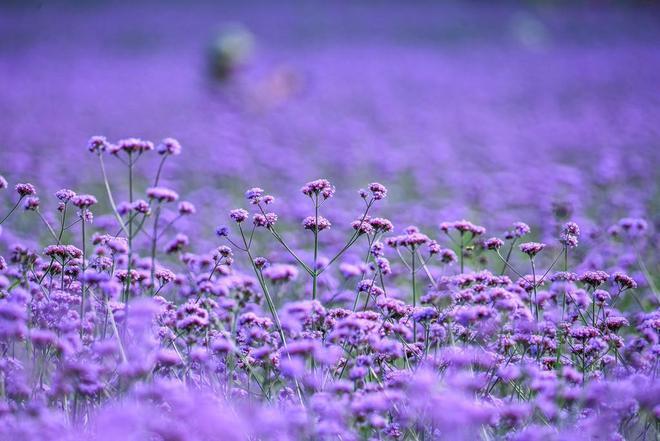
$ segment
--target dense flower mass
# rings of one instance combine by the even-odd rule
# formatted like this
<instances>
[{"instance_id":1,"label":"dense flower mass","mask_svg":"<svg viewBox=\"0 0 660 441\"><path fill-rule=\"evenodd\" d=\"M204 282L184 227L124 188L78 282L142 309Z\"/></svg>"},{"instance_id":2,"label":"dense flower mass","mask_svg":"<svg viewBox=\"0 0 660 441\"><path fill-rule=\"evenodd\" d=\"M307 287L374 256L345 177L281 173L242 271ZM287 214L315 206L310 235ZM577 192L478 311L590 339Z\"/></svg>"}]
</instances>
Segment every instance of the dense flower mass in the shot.
<instances>
[{"instance_id":1,"label":"dense flower mass","mask_svg":"<svg viewBox=\"0 0 660 441\"><path fill-rule=\"evenodd\" d=\"M343 236L333 236L329 221L317 211L331 212L335 188L323 178L304 185L304 204L294 211L266 212L273 199L257 186L244 193L250 208L230 210L233 227L219 227L209 250L201 238L185 235L180 226L197 211L192 203L164 204L178 199L178 193L159 185L161 166L151 184L128 183L129 200L118 204L109 186L100 198L63 189L42 204L31 202L36 192L29 183L16 186L19 197L34 207L24 213L12 211L15 197L6 196L11 229L36 216L42 227L42 248L19 242L1 250L0 263L0 437L8 439L250 439L261 440L302 439L445 439L472 440L657 439L660 413L660 384L657 379L660 320L656 279L644 262L654 256L647 222L623 220L616 225L622 231L635 231L634 241L622 242L619 234L603 237L617 247L591 242L591 249L577 243L582 229L573 221L561 223L554 238L517 244L522 236L536 237L536 231L520 221L501 235L482 240L487 229L465 220L439 223L441 231L410 226L397 235L390 220L375 216L388 192L384 185L372 183L360 195L364 202ZM148 154L153 143L126 139L116 145L127 154ZM106 138L93 137L88 146L101 162L109 150ZM164 159L181 151L177 141L169 139L157 151ZM304 218L303 227L315 234L302 234L293 213L310 209L318 213ZM111 212L106 216L99 214L103 205ZM99 220L91 225L92 209ZM69 214L69 203L80 211Z\"/></svg>"},{"instance_id":2,"label":"dense flower mass","mask_svg":"<svg viewBox=\"0 0 660 441\"><path fill-rule=\"evenodd\" d=\"M294 441L476 440L481 441L658 440L660 427L659 350L660 101L656 92L660 67L660 5L649 1L505 2L318 2L306 8L296 2L136 2L117 2L0 2L0 440Z\"/></svg>"}]
</instances>

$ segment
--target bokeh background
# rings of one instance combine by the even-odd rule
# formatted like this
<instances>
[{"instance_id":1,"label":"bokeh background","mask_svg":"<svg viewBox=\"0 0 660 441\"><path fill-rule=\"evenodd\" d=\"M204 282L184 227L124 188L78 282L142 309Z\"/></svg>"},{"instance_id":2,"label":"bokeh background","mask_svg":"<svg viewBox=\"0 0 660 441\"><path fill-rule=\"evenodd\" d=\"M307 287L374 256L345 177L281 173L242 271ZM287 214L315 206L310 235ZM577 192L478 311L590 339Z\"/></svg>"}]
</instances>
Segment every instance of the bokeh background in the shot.
<instances>
[{"instance_id":1,"label":"bokeh background","mask_svg":"<svg viewBox=\"0 0 660 441\"><path fill-rule=\"evenodd\" d=\"M237 205L245 188L259 185L283 200L280 209L298 221L301 183L324 176L338 186L331 220L346 222L360 205L355 190L374 180L387 184L391 194L383 210L396 221L429 225L465 217L499 231L512 221L524 220L549 234L557 216L573 218L595 233L624 216L640 216L657 222L660 149L660 8L652 2L434 2L428 1L274 2L270 1L214 2L135 1L127 2L4 2L0 8L0 172L13 182L31 181L46 195L64 186L102 196L97 159L85 150L91 135L105 135L111 140L134 136L154 140L173 136L181 141L185 152L169 165L164 182L198 205L199 218L182 229L207 228L226 221L226 210ZM120 195L126 172L115 162L110 167ZM151 163L143 161L144 185Z\"/></svg>"}]
</instances>

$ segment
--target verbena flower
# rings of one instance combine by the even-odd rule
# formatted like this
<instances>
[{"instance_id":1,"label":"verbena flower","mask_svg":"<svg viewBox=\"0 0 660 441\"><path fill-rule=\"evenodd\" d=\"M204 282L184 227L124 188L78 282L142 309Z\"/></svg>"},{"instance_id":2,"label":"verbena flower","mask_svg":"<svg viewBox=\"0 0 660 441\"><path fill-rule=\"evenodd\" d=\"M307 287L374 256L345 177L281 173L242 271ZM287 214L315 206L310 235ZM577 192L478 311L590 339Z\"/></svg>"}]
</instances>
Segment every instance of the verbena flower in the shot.
<instances>
[{"instance_id":1,"label":"verbena flower","mask_svg":"<svg viewBox=\"0 0 660 441\"><path fill-rule=\"evenodd\" d=\"M314 216L309 216L303 219L302 224L305 229L314 231L314 230L318 231L322 231L331 227L331 223L325 218L321 216L316 217Z\"/></svg>"},{"instance_id":2,"label":"verbena flower","mask_svg":"<svg viewBox=\"0 0 660 441\"><path fill-rule=\"evenodd\" d=\"M520 251L526 254L532 258L546 247L546 244L542 243L532 242L528 242L519 245Z\"/></svg>"}]
</instances>

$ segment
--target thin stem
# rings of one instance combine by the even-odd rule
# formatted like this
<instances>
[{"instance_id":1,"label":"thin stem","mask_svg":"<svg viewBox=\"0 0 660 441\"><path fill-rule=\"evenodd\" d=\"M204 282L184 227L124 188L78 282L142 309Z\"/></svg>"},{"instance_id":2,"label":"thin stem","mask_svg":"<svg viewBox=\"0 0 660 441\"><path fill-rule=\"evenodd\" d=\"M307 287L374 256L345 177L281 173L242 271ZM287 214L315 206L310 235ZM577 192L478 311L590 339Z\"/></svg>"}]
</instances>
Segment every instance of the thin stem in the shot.
<instances>
[{"instance_id":1,"label":"thin stem","mask_svg":"<svg viewBox=\"0 0 660 441\"><path fill-rule=\"evenodd\" d=\"M319 208L318 199L318 195L316 195L315 202L315 214L314 237L313 264L313 273L312 277L313 281L312 294L312 300L316 300L317 295L318 273L318 232L319 234L318 225L318 216Z\"/></svg>"},{"instance_id":2,"label":"thin stem","mask_svg":"<svg viewBox=\"0 0 660 441\"><path fill-rule=\"evenodd\" d=\"M21 196L17 202L5 217L0 221L0 225L2 225L11 215L16 209L19 205L22 200L23 200L24 196Z\"/></svg>"},{"instance_id":3,"label":"thin stem","mask_svg":"<svg viewBox=\"0 0 660 441\"><path fill-rule=\"evenodd\" d=\"M303 268L310 276L313 276L313 272L308 265L303 262L296 254L284 241L274 229L271 225L268 229L273 235L276 239L289 253Z\"/></svg>"},{"instance_id":4,"label":"thin stem","mask_svg":"<svg viewBox=\"0 0 660 441\"><path fill-rule=\"evenodd\" d=\"M158 186L158 185L163 167L166 160L168 156L166 153L165 155L163 155L158 167L157 172L154 183L154 187Z\"/></svg>"},{"instance_id":5,"label":"thin stem","mask_svg":"<svg viewBox=\"0 0 660 441\"><path fill-rule=\"evenodd\" d=\"M99 155L100 164L103 176L104 184L113 213L119 224L122 230L127 234L126 228L120 214L117 209L110 187L106 172L102 155Z\"/></svg>"},{"instance_id":6,"label":"thin stem","mask_svg":"<svg viewBox=\"0 0 660 441\"><path fill-rule=\"evenodd\" d=\"M504 275L507 265L512 253L513 248L518 238L517 237L513 239L511 243L506 257L505 262L500 273L500 275Z\"/></svg>"},{"instance_id":7,"label":"thin stem","mask_svg":"<svg viewBox=\"0 0 660 441\"><path fill-rule=\"evenodd\" d=\"M157 235L158 228L158 224L160 213L160 204L156 208L154 219L153 234L151 248L151 268L150 272L151 280L151 290L152 296L154 295L155 283L155 263L157 242L158 234Z\"/></svg>"},{"instance_id":8,"label":"thin stem","mask_svg":"<svg viewBox=\"0 0 660 441\"><path fill-rule=\"evenodd\" d=\"M34 211L36 211L42 221L46 226L53 238L57 241L58 239L58 237L53 229L49 223L44 217L41 212L38 209Z\"/></svg>"},{"instance_id":9,"label":"thin stem","mask_svg":"<svg viewBox=\"0 0 660 441\"><path fill-rule=\"evenodd\" d=\"M80 318L81 322L80 335L82 339L82 337L84 326L85 302L86 297L85 286L86 255L86 234L85 227L86 223L84 218L85 214L85 208L81 213L82 223L81 221L82 239L82 267L81 288L81 305Z\"/></svg>"},{"instance_id":10,"label":"thin stem","mask_svg":"<svg viewBox=\"0 0 660 441\"><path fill-rule=\"evenodd\" d=\"M461 275L464 271L464 234L462 231L460 234L460 246L459 244L460 252L460 265Z\"/></svg>"},{"instance_id":11,"label":"thin stem","mask_svg":"<svg viewBox=\"0 0 660 441\"><path fill-rule=\"evenodd\" d=\"M411 265L412 271L411 270L412 276L412 284L413 304L413 308L417 307L416 306L417 295L416 290L416 254L414 244L411 252L412 256L412 261ZM416 323L413 322L413 340L415 344L417 341L417 328Z\"/></svg>"},{"instance_id":12,"label":"thin stem","mask_svg":"<svg viewBox=\"0 0 660 441\"><path fill-rule=\"evenodd\" d=\"M533 288L534 300L535 314L535 318L538 323L539 317L539 306L537 302L537 285L536 278L535 265L533 257L530 258L531 263L532 275L533 283L532 281Z\"/></svg>"},{"instance_id":13,"label":"thin stem","mask_svg":"<svg viewBox=\"0 0 660 441\"><path fill-rule=\"evenodd\" d=\"M107 297L105 300L105 304L113 331L118 343L119 348L121 357L123 362L127 364L127 359L125 351L118 330L114 317L114 314L109 305Z\"/></svg>"},{"instance_id":14,"label":"thin stem","mask_svg":"<svg viewBox=\"0 0 660 441\"><path fill-rule=\"evenodd\" d=\"M502 262L508 267L517 275L521 278L525 278L509 264L510 263L503 258L499 251L500 250L496 250L496 253Z\"/></svg>"},{"instance_id":15,"label":"thin stem","mask_svg":"<svg viewBox=\"0 0 660 441\"><path fill-rule=\"evenodd\" d=\"M128 251L127 274L125 291L124 300L127 304L129 295L131 283L131 274L132 264L133 248L132 244L133 240L133 222L130 218L128 225ZM130 152L128 153L129 161L128 159L129 182L129 202L132 206L133 200L133 166L132 153Z\"/></svg>"}]
</instances>

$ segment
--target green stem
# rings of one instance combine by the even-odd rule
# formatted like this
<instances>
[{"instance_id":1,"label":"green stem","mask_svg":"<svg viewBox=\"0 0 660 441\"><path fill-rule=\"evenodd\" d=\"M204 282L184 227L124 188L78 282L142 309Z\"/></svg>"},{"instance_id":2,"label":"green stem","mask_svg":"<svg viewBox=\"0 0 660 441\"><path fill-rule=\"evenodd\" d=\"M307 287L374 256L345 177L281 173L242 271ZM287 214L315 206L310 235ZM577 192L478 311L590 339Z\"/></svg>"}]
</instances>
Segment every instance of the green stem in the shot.
<instances>
[{"instance_id":1,"label":"green stem","mask_svg":"<svg viewBox=\"0 0 660 441\"><path fill-rule=\"evenodd\" d=\"M85 225L86 223L84 217L85 213L85 209L81 212L82 222L81 221L82 229L82 266L81 289L81 303L80 318L81 322L80 335L82 339L84 323L85 303L85 281L86 259L86 236ZM64 271L64 269L61 270Z\"/></svg>"},{"instance_id":2,"label":"green stem","mask_svg":"<svg viewBox=\"0 0 660 441\"><path fill-rule=\"evenodd\" d=\"M539 306L537 302L537 289L536 276L534 259L530 257L531 265L533 282L532 282L534 298L534 303L535 319L537 323L539 319Z\"/></svg>"},{"instance_id":3,"label":"green stem","mask_svg":"<svg viewBox=\"0 0 660 441\"><path fill-rule=\"evenodd\" d=\"M412 254L412 263L411 263L412 281L413 306L414 309L416 306L416 300L417 296L416 289L416 255L415 250L413 245ZM417 341L417 326L413 321L413 339L415 344Z\"/></svg>"},{"instance_id":4,"label":"green stem","mask_svg":"<svg viewBox=\"0 0 660 441\"><path fill-rule=\"evenodd\" d=\"M318 195L316 195L315 202L315 214L314 237L313 265L313 273L312 280L313 278L312 296L312 300L316 300L317 295L318 275L318 232L319 234L318 225L318 214L319 208L318 199Z\"/></svg>"},{"instance_id":5,"label":"green stem","mask_svg":"<svg viewBox=\"0 0 660 441\"><path fill-rule=\"evenodd\" d=\"M16 209L19 205L21 201L22 201L24 197L22 195L17 202L5 217L1 220L0 221L0 225L6 221Z\"/></svg>"},{"instance_id":6,"label":"green stem","mask_svg":"<svg viewBox=\"0 0 660 441\"><path fill-rule=\"evenodd\" d=\"M158 224L160 212L160 205L158 205L155 212L154 221L153 233L151 251L151 292L152 296L154 295L155 285L155 264L157 241L157 234Z\"/></svg>"}]
</instances>

